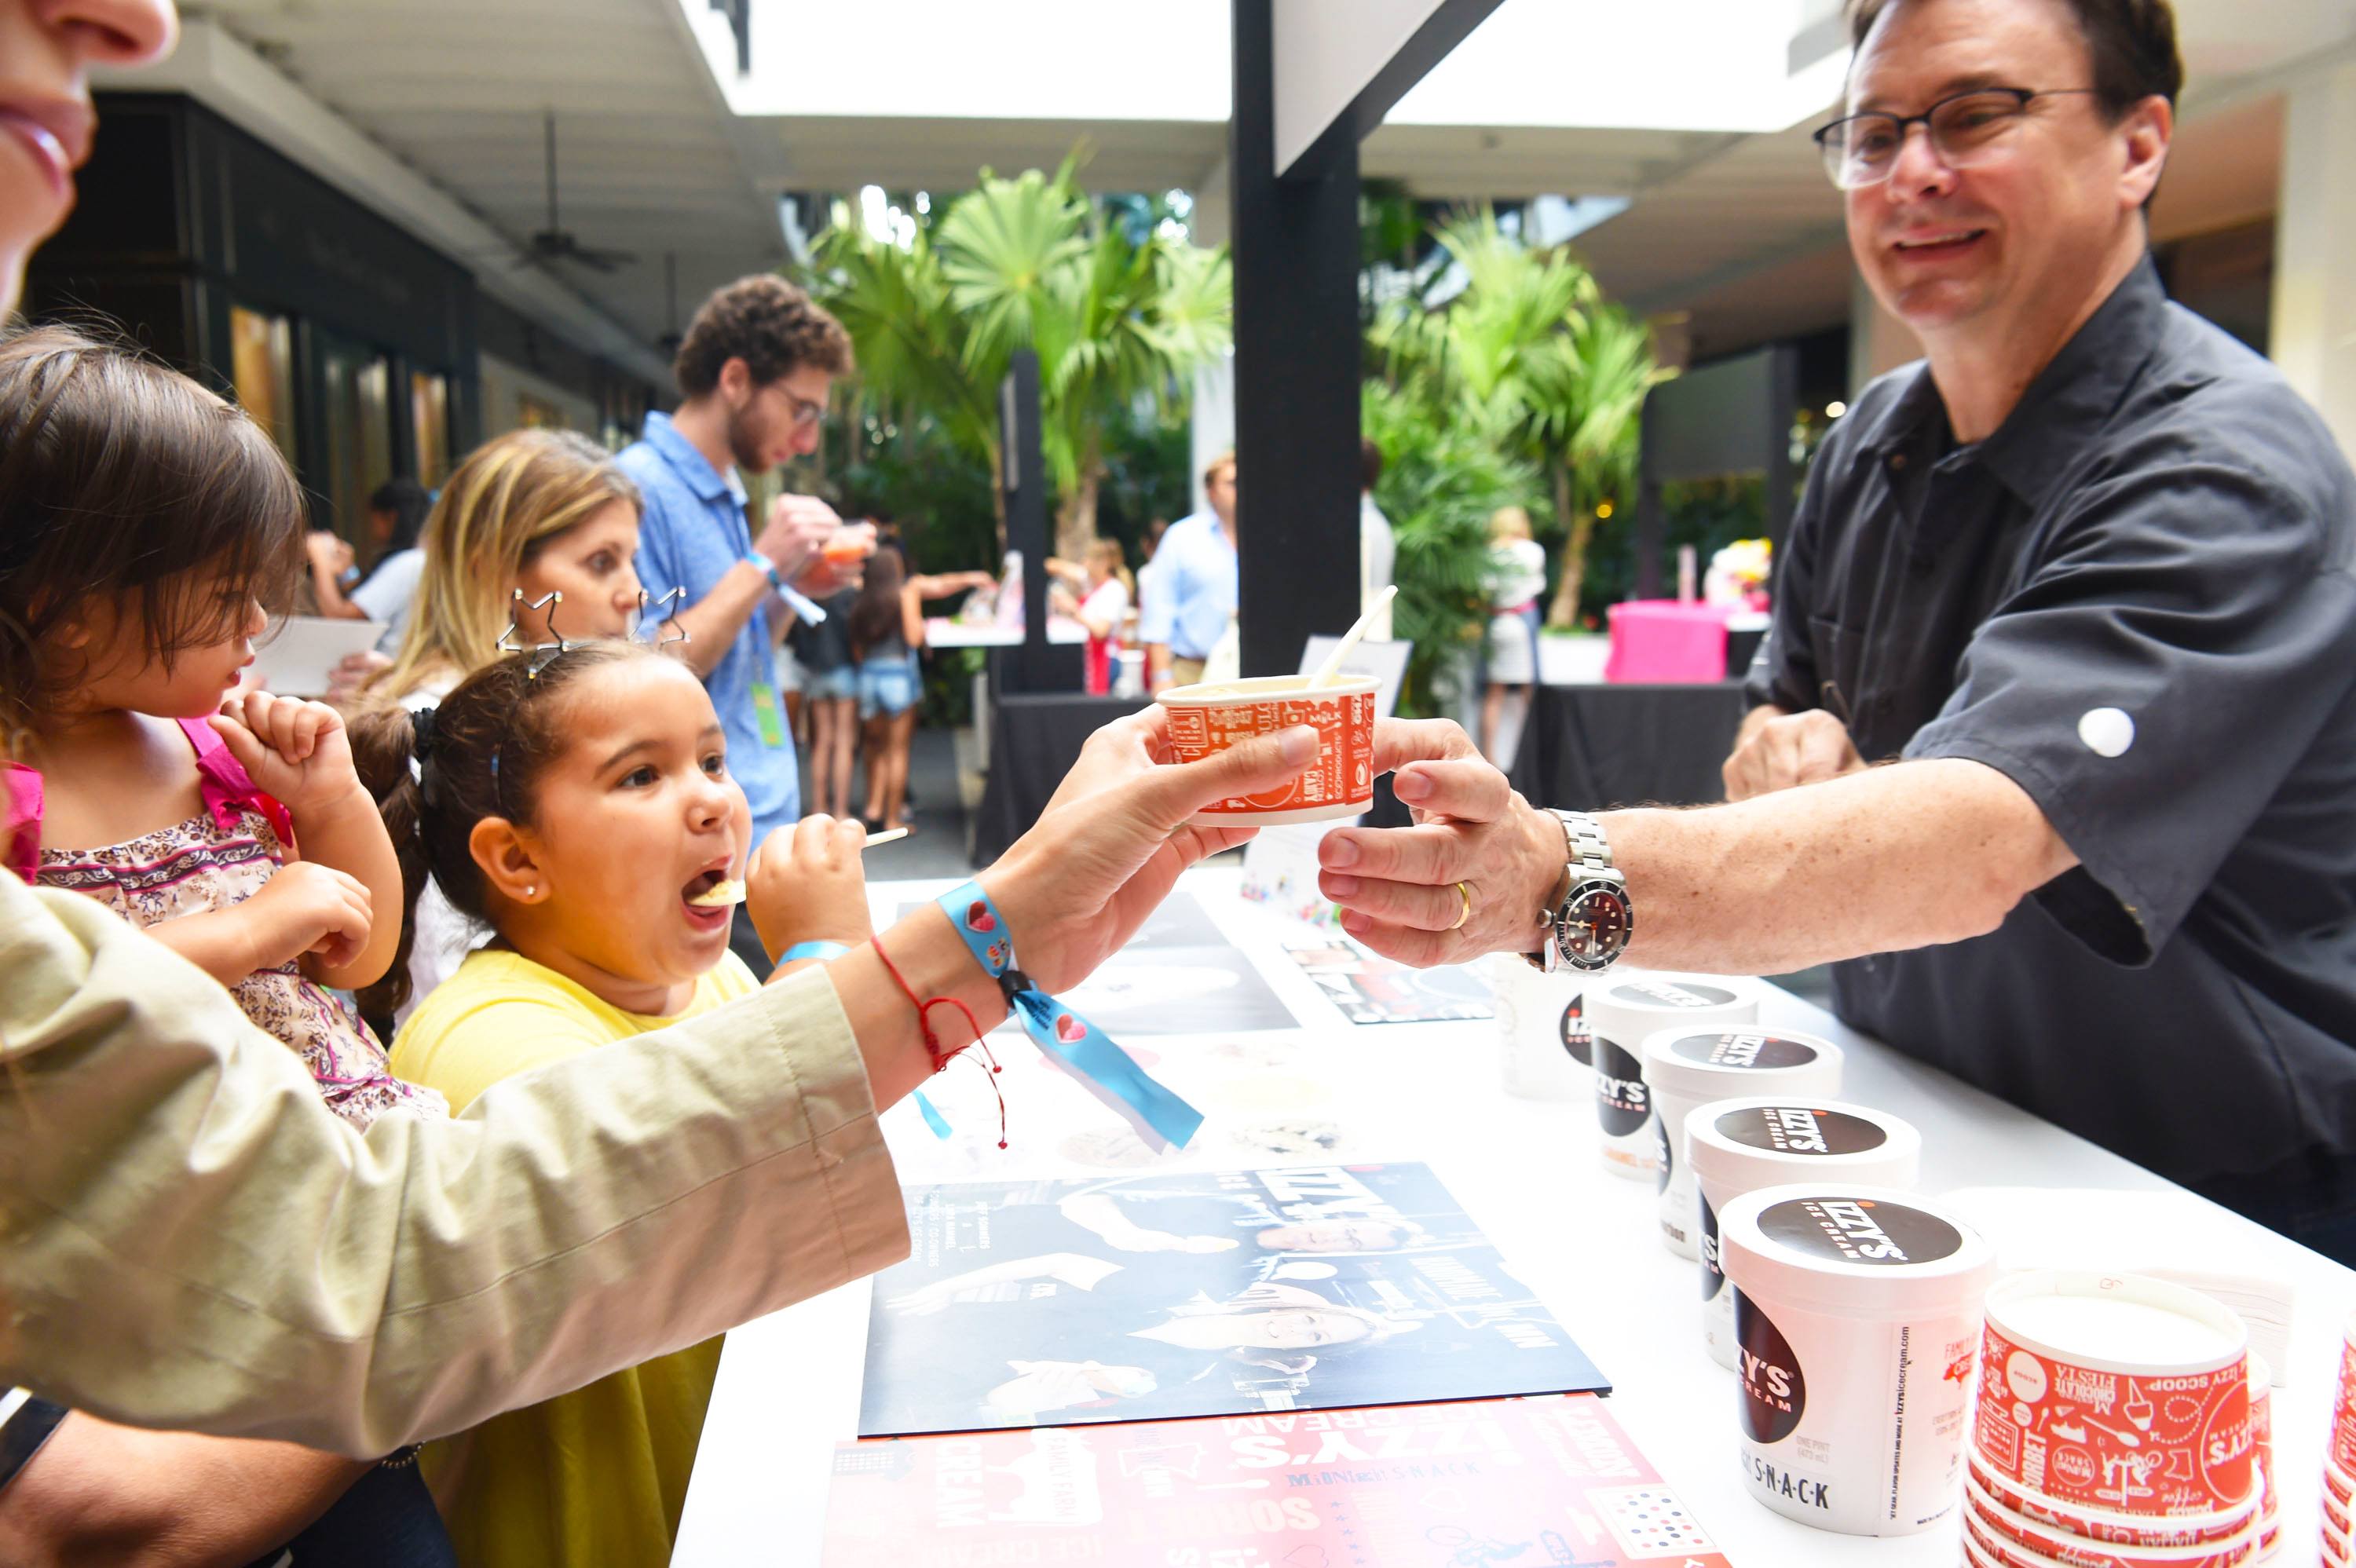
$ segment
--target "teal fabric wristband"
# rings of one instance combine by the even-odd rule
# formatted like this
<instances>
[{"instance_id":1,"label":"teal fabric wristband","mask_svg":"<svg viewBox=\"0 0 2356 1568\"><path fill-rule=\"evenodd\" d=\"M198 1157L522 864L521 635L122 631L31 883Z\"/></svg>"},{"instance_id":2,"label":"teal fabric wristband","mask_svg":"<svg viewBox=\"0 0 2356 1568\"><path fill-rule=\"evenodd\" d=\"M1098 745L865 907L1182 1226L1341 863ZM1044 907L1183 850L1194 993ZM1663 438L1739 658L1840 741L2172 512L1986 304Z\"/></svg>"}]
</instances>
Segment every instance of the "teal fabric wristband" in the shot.
<instances>
[{"instance_id":1,"label":"teal fabric wristband","mask_svg":"<svg viewBox=\"0 0 2356 1568\"><path fill-rule=\"evenodd\" d=\"M779 965L809 959L830 960L845 954L849 949L842 944L827 941L813 940L798 943L782 954L776 961Z\"/></svg>"}]
</instances>

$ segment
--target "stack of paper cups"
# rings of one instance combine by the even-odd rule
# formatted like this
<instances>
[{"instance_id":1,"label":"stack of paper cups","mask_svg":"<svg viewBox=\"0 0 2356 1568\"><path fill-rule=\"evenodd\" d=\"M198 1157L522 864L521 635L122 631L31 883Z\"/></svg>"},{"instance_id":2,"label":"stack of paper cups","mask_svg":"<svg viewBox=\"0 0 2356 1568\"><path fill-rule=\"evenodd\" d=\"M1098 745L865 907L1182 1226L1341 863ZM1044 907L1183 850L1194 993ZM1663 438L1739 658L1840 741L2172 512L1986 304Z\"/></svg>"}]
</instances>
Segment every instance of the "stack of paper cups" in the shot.
<instances>
[{"instance_id":1,"label":"stack of paper cups","mask_svg":"<svg viewBox=\"0 0 2356 1568\"><path fill-rule=\"evenodd\" d=\"M2356 1524L2356 1313L2344 1323L2329 1440L2325 1459L2322 1531L2323 1562L2330 1568L2356 1568L2356 1546L2351 1546L2351 1524Z\"/></svg>"},{"instance_id":2,"label":"stack of paper cups","mask_svg":"<svg viewBox=\"0 0 2356 1568\"><path fill-rule=\"evenodd\" d=\"M1994 1251L1962 1221L1928 1200L1894 1189L1847 1185L1836 1179L1763 1189L1733 1200L1724 1211L1722 1240L1740 1344L1739 1435L1745 1487L1762 1505L1815 1528L1862 1535L1903 1536L1927 1529L1956 1509L1972 1370L1980 1349L1982 1298L1995 1272Z\"/></svg>"},{"instance_id":3,"label":"stack of paper cups","mask_svg":"<svg viewBox=\"0 0 2356 1568\"><path fill-rule=\"evenodd\" d=\"M1545 975L1515 953L1492 955L1488 965L1500 1040L1503 1085L1508 1093L1534 1099L1571 1100L1589 1096L1590 1042L1584 1013L1583 992L1594 976L1568 967Z\"/></svg>"},{"instance_id":4,"label":"stack of paper cups","mask_svg":"<svg viewBox=\"0 0 2356 1568\"><path fill-rule=\"evenodd\" d=\"M1762 990L1756 980L1722 976L1655 973L1629 973L1607 977L1588 988L1585 1016L1593 1034L1593 1085L1602 1137L1601 1157L1607 1169L1633 1179L1649 1179L1656 1171L1658 1138L1652 1126L1652 1106L1644 1074L1643 1041L1666 1028L1727 1029L1755 1023Z\"/></svg>"},{"instance_id":5,"label":"stack of paper cups","mask_svg":"<svg viewBox=\"0 0 2356 1568\"><path fill-rule=\"evenodd\" d=\"M1997 1568L2102 1563L2124 1568L2240 1568L2256 1558L2263 1531L2264 1480L2254 1453L2246 1327L2222 1305L2183 1286L2133 1275L2040 1271L2011 1277L1989 1293L1979 1368L1982 1388L1972 1435L1965 1520L1967 1542Z\"/></svg>"},{"instance_id":6,"label":"stack of paper cups","mask_svg":"<svg viewBox=\"0 0 2356 1568\"><path fill-rule=\"evenodd\" d=\"M1705 1346L1714 1360L1731 1370L1737 1367L1732 1304L1720 1267L1718 1216L1732 1200L1760 1189L1800 1181L1836 1181L1907 1189L1918 1180L1921 1136L1910 1124L1886 1113L1833 1101L1755 1096L1702 1105L1687 1115L1685 1141L1696 1185Z\"/></svg>"},{"instance_id":7,"label":"stack of paper cups","mask_svg":"<svg viewBox=\"0 0 2356 1568\"><path fill-rule=\"evenodd\" d=\"M1698 1104L1744 1095L1775 1094L1802 1099L1837 1096L1840 1088L1842 1059L1838 1046L1820 1037L1790 1030L1697 1029L1683 1026L1658 1031L1644 1042L1644 1078L1654 1107L1660 1227L1665 1244L1682 1258L1698 1257L1695 1189L1685 1143L1686 1120Z\"/></svg>"}]
</instances>

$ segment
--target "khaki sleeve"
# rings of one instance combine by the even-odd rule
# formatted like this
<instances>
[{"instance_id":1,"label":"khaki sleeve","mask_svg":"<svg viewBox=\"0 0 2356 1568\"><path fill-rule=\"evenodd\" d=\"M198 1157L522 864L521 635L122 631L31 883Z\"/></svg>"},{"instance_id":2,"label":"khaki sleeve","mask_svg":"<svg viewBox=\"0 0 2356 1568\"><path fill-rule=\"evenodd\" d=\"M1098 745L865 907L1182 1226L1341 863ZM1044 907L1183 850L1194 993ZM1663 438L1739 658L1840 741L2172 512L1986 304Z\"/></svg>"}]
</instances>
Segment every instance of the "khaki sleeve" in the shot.
<instances>
[{"instance_id":1,"label":"khaki sleeve","mask_svg":"<svg viewBox=\"0 0 2356 1568\"><path fill-rule=\"evenodd\" d=\"M0 871L0 1389L19 1381L56 1402L128 1424L292 1440L363 1458L549 1398L898 1261L909 1247L899 1192L853 1036L822 969L799 976L684 1024L502 1082L453 1122L387 1115L362 1136L327 1111L297 1058L249 1024L225 990L91 901L25 885Z\"/></svg>"}]
</instances>

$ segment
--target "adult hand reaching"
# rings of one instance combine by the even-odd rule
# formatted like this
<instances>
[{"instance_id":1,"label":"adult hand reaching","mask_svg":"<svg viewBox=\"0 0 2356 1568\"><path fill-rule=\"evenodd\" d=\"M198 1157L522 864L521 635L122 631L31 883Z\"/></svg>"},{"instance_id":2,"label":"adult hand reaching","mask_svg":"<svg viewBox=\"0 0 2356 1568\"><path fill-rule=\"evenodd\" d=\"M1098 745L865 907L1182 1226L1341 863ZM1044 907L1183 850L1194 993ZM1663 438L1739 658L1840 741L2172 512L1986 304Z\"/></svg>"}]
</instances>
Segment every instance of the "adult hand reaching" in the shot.
<instances>
[{"instance_id":1,"label":"adult hand reaching","mask_svg":"<svg viewBox=\"0 0 2356 1568\"><path fill-rule=\"evenodd\" d=\"M1729 801L1740 801L1791 787L1820 782L1863 769L1867 765L1856 749L1847 726L1830 712L1817 709L1789 715L1772 709L1761 709L1745 726L1735 748L1721 768Z\"/></svg>"},{"instance_id":2,"label":"adult hand reaching","mask_svg":"<svg viewBox=\"0 0 2356 1568\"><path fill-rule=\"evenodd\" d=\"M1452 720L1381 720L1376 725L1376 772L1393 772L1393 791L1410 809L1414 826L1390 829L1340 828L1325 836L1319 850L1321 891L1344 911L1344 929L1377 953L1419 967L1459 962L1490 952L1535 950L1539 939L1538 913L1559 882L1567 860L1560 820L1528 805Z\"/></svg>"},{"instance_id":3,"label":"adult hand reaching","mask_svg":"<svg viewBox=\"0 0 2356 1568\"><path fill-rule=\"evenodd\" d=\"M1015 936L1017 961L1041 987L1054 993L1082 979L1125 943L1169 893L1180 873L1205 857L1249 839L1250 827L1194 827L1186 821L1195 811L1222 799L1269 790L1300 773L1317 753L1317 732L1304 726L1265 736L1191 763L1172 763L1166 710L1155 707L1114 721L1097 731L1034 826L981 879Z\"/></svg>"}]
</instances>

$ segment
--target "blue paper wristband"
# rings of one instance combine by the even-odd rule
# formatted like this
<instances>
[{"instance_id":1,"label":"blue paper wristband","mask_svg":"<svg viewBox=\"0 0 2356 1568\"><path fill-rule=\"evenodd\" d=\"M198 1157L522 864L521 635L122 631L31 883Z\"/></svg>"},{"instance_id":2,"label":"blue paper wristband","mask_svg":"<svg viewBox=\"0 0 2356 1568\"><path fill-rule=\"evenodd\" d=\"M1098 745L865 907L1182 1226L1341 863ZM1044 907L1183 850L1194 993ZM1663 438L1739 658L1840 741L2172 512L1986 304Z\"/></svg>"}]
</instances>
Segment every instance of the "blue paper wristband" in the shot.
<instances>
[{"instance_id":1,"label":"blue paper wristband","mask_svg":"<svg viewBox=\"0 0 2356 1568\"><path fill-rule=\"evenodd\" d=\"M812 940L796 944L780 955L776 962L779 965L810 959L830 960L842 955L849 950L843 944L827 941Z\"/></svg>"}]
</instances>

